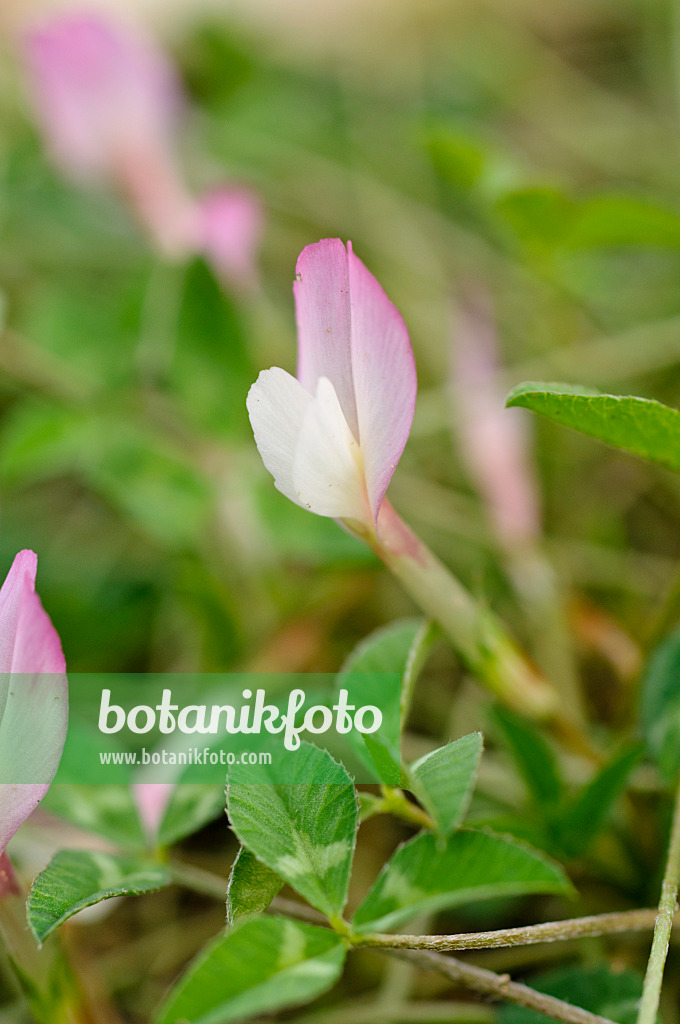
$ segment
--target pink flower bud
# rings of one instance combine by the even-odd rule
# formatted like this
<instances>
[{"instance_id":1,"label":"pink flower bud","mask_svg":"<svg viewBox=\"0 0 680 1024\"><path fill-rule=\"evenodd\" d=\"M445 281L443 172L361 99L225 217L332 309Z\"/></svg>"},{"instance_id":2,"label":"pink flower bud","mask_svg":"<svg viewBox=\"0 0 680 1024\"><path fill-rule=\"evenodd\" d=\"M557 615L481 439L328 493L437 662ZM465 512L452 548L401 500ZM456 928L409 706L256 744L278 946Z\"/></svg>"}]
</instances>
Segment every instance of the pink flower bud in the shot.
<instances>
[{"instance_id":1,"label":"pink flower bud","mask_svg":"<svg viewBox=\"0 0 680 1024\"><path fill-rule=\"evenodd\" d=\"M497 349L495 329L491 315L484 302L469 301L459 310L456 325L453 376L453 399L463 456L471 476L485 501L490 518L501 543L508 548L535 540L540 530L540 517L534 477L529 464L525 421L512 409L505 409L504 395L497 385Z\"/></svg>"},{"instance_id":2,"label":"pink flower bud","mask_svg":"<svg viewBox=\"0 0 680 1024\"><path fill-rule=\"evenodd\" d=\"M148 838L155 839L162 821L174 788L174 783L134 783L132 787L133 797L137 806L143 827Z\"/></svg>"},{"instance_id":3,"label":"pink flower bud","mask_svg":"<svg viewBox=\"0 0 680 1024\"><path fill-rule=\"evenodd\" d=\"M35 590L37 556L29 549L18 553L0 591L0 857L11 838L44 796L58 767L65 741L68 717L68 695L64 656L58 635ZM14 784L3 779L17 780Z\"/></svg>"}]
</instances>

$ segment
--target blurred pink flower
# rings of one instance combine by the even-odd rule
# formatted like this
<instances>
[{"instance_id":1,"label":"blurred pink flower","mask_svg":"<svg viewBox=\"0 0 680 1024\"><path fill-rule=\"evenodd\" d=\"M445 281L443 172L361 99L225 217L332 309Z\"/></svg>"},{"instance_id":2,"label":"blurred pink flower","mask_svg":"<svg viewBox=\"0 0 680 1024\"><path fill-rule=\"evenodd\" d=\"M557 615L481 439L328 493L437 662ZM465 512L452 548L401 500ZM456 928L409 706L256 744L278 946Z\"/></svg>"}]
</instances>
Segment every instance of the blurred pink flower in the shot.
<instances>
[{"instance_id":1,"label":"blurred pink flower","mask_svg":"<svg viewBox=\"0 0 680 1024\"><path fill-rule=\"evenodd\" d=\"M174 148L177 114L182 104L181 91L172 66L151 42L94 11L59 15L27 35L26 58L36 110L52 156L63 172L76 181L107 183L120 191L157 248L166 258L181 259L200 252L206 255L221 279L246 289L257 282L255 256L262 225L262 211L255 197L241 189L221 189L196 202L179 174Z\"/></svg>"},{"instance_id":2,"label":"blurred pink flower","mask_svg":"<svg viewBox=\"0 0 680 1024\"><path fill-rule=\"evenodd\" d=\"M138 809L140 818L148 839L155 840L173 791L175 787L173 783L133 783L132 788L133 796Z\"/></svg>"},{"instance_id":3,"label":"blurred pink flower","mask_svg":"<svg viewBox=\"0 0 680 1024\"><path fill-rule=\"evenodd\" d=\"M18 553L0 591L0 779L17 779L16 783L0 782L0 869L0 876L13 876L3 853L8 842L44 796L58 767L66 736L68 716L68 695L64 656L58 635L35 590L37 556L28 549Z\"/></svg>"},{"instance_id":4,"label":"blurred pink flower","mask_svg":"<svg viewBox=\"0 0 680 1024\"><path fill-rule=\"evenodd\" d=\"M252 291L258 286L258 274L256 257L264 227L264 212L258 196L247 188L223 187L204 194L199 203L199 236L201 246L217 277L228 284L235 284L245 291Z\"/></svg>"},{"instance_id":5,"label":"blurred pink flower","mask_svg":"<svg viewBox=\"0 0 680 1024\"><path fill-rule=\"evenodd\" d=\"M534 541L540 531L540 516L534 476L529 462L526 424L518 410L505 409L504 391L497 387L498 359L495 327L486 299L470 299L462 304L457 316L453 370L453 397L463 457L470 473L485 502L498 539L508 549Z\"/></svg>"},{"instance_id":6,"label":"blurred pink flower","mask_svg":"<svg viewBox=\"0 0 680 1024\"><path fill-rule=\"evenodd\" d=\"M36 108L52 156L66 174L77 180L104 180L122 190L156 243L171 255L186 248L188 234L192 233L193 208L178 178L172 153L175 122L180 102L180 90L171 66L153 45L93 12L59 15L27 35L26 56Z\"/></svg>"},{"instance_id":7,"label":"blurred pink flower","mask_svg":"<svg viewBox=\"0 0 680 1024\"><path fill-rule=\"evenodd\" d=\"M294 289L298 331L298 379L277 367L263 371L249 391L247 405L258 449L279 490L297 504L317 514L349 521L375 534L384 495L408 438L413 418L417 385L413 354L404 321L375 278L353 252L338 239L326 239L306 247L298 259Z\"/></svg>"}]
</instances>

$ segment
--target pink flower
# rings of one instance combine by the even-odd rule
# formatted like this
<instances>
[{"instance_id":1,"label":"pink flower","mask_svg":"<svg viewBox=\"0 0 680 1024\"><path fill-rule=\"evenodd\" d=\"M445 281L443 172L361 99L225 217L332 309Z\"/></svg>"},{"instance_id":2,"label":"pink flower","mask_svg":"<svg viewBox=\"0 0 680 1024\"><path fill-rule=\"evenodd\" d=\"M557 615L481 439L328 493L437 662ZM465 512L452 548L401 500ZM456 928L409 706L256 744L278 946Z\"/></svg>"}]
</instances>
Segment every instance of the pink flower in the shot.
<instances>
[{"instance_id":1,"label":"pink flower","mask_svg":"<svg viewBox=\"0 0 680 1024\"><path fill-rule=\"evenodd\" d=\"M173 783L134 783L132 787L133 797L138 808L139 816L148 839L155 839L168 806L170 798L175 787Z\"/></svg>"},{"instance_id":2,"label":"pink flower","mask_svg":"<svg viewBox=\"0 0 680 1024\"><path fill-rule=\"evenodd\" d=\"M468 301L459 312L455 337L453 386L458 428L462 445L462 452L472 477L485 501L492 522L499 540L509 550L535 540L540 531L540 517L535 481L529 462L525 421L505 408L504 390L497 388L497 349L495 327L486 302Z\"/></svg>"},{"instance_id":3,"label":"pink flower","mask_svg":"<svg viewBox=\"0 0 680 1024\"><path fill-rule=\"evenodd\" d=\"M264 227L264 214L260 200L253 192L245 188L233 187L223 187L209 192L199 201L199 236L201 246L218 279L230 285L235 285L245 291L253 291L258 285L258 275L256 257Z\"/></svg>"},{"instance_id":4,"label":"pink flower","mask_svg":"<svg viewBox=\"0 0 680 1024\"><path fill-rule=\"evenodd\" d=\"M221 280L246 291L257 284L256 255L263 224L262 206L253 194L242 188L219 188L197 201L186 187L179 172L174 149L177 114L182 104L181 91L172 66L150 41L137 36L100 14L87 12L59 15L29 34L26 47L26 60L32 88L34 103L52 157L65 174L79 182L102 182L117 189L129 203L147 234L164 257L175 259L203 253Z\"/></svg>"},{"instance_id":5,"label":"pink flower","mask_svg":"<svg viewBox=\"0 0 680 1024\"><path fill-rule=\"evenodd\" d=\"M121 190L156 244L168 255L182 254L195 243L196 215L194 203L183 187L176 170L173 148L176 115L180 102L180 90L171 66L149 41L138 38L98 14L87 12L59 15L27 36L26 55L36 109L52 156L65 173L76 180L105 181Z\"/></svg>"},{"instance_id":6,"label":"pink flower","mask_svg":"<svg viewBox=\"0 0 680 1024\"><path fill-rule=\"evenodd\" d=\"M277 487L287 498L317 514L346 520L374 534L385 493L408 438L413 417L417 385L413 354L404 320L371 273L340 239L327 239L305 247L298 261L294 288L298 331L298 378L277 367L262 372L249 392L247 404L258 450Z\"/></svg>"},{"instance_id":7,"label":"pink flower","mask_svg":"<svg viewBox=\"0 0 680 1024\"><path fill-rule=\"evenodd\" d=\"M68 716L68 696L64 657L59 637L35 590L37 556L28 549L18 553L0 591L0 779L16 780L16 784L0 782L0 857L4 854L7 843L44 796L58 767L66 736Z\"/></svg>"}]
</instances>

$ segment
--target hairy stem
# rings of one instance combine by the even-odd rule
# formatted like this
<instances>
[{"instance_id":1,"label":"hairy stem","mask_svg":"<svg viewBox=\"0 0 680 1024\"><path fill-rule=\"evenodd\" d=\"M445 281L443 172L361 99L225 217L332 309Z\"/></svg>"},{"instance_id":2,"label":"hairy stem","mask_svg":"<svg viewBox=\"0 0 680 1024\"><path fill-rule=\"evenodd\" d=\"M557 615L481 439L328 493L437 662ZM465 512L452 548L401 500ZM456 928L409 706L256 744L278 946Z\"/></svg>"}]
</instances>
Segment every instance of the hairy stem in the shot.
<instances>
[{"instance_id":1,"label":"hairy stem","mask_svg":"<svg viewBox=\"0 0 680 1024\"><path fill-rule=\"evenodd\" d=\"M643 991L637 1020L638 1024L655 1024L660 1000L665 965L675 913L680 875L680 787L679 785L673 815L670 839L666 866L650 955L644 982Z\"/></svg>"},{"instance_id":2,"label":"hairy stem","mask_svg":"<svg viewBox=\"0 0 680 1024\"><path fill-rule=\"evenodd\" d=\"M608 1019L530 988L520 983L513 982L508 975L499 975L488 970L476 967L432 951L408 950L390 950L393 954L416 964L424 969L436 971L462 986L496 1000L504 1000L537 1011L567 1024L613 1024Z\"/></svg>"},{"instance_id":3,"label":"hairy stem","mask_svg":"<svg viewBox=\"0 0 680 1024\"><path fill-rule=\"evenodd\" d=\"M359 937L356 943L368 946L395 949L417 949L444 951L522 946L568 940L588 936L596 936L653 929L658 912L653 909L640 909L626 912L605 914L554 922L549 922L523 927L502 929L491 931L445 935L408 935L372 933Z\"/></svg>"},{"instance_id":4,"label":"hairy stem","mask_svg":"<svg viewBox=\"0 0 680 1024\"><path fill-rule=\"evenodd\" d=\"M429 814L408 798L401 789L387 786L382 786L383 801L381 809L382 813L389 813L419 828L426 828L431 829L435 826Z\"/></svg>"}]
</instances>

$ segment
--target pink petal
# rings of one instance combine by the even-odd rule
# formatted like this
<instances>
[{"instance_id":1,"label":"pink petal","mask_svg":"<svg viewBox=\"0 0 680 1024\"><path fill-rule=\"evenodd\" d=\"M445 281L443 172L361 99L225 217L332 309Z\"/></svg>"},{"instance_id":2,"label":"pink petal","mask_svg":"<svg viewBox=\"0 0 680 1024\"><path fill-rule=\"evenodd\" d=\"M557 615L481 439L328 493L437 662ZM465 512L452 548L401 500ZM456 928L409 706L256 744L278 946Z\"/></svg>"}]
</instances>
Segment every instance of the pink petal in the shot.
<instances>
[{"instance_id":1,"label":"pink petal","mask_svg":"<svg viewBox=\"0 0 680 1024\"><path fill-rule=\"evenodd\" d=\"M351 358L359 432L358 437L363 457L368 495L373 517L376 521L387 488L408 439L413 419L417 390L416 368L407 328L400 314L375 278L353 252L350 242L348 249L348 258L351 305Z\"/></svg>"},{"instance_id":2,"label":"pink petal","mask_svg":"<svg viewBox=\"0 0 680 1024\"><path fill-rule=\"evenodd\" d=\"M352 374L351 349L351 321L349 271L346 249L340 239L326 239L305 247L297 261L294 289L298 338L298 355L297 378L311 394L315 394L318 380L322 377L328 378L332 384L347 422L355 438L359 440L359 432Z\"/></svg>"},{"instance_id":3,"label":"pink petal","mask_svg":"<svg viewBox=\"0 0 680 1024\"><path fill-rule=\"evenodd\" d=\"M25 594L30 592L34 588L37 571L37 556L33 551L25 549L18 553L0 590L0 673L5 674L12 671L17 635L21 614L21 609Z\"/></svg>"},{"instance_id":4,"label":"pink petal","mask_svg":"<svg viewBox=\"0 0 680 1024\"><path fill-rule=\"evenodd\" d=\"M21 826L40 803L49 788L49 784L0 784L0 851L4 852L7 845Z\"/></svg>"},{"instance_id":5,"label":"pink petal","mask_svg":"<svg viewBox=\"0 0 680 1024\"><path fill-rule=\"evenodd\" d=\"M134 783L132 787L133 796L137 805L142 823L148 837L152 839L156 837L174 788L173 783Z\"/></svg>"},{"instance_id":6,"label":"pink petal","mask_svg":"<svg viewBox=\"0 0 680 1024\"><path fill-rule=\"evenodd\" d=\"M222 188L209 193L200 199L200 244L219 278L228 285L249 291L255 290L258 283L257 254L264 227L264 214L260 200L253 192L243 188Z\"/></svg>"},{"instance_id":7,"label":"pink petal","mask_svg":"<svg viewBox=\"0 0 680 1024\"><path fill-rule=\"evenodd\" d=\"M58 767L66 735L68 715L68 698L64 656L59 638L35 591L37 557L32 551L24 550L17 555L0 592L0 779L16 779L16 785L9 782L0 784L0 852L45 794Z\"/></svg>"},{"instance_id":8,"label":"pink petal","mask_svg":"<svg viewBox=\"0 0 680 1024\"><path fill-rule=\"evenodd\" d=\"M298 332L298 379L313 394L320 377L327 377L333 385L346 420L361 449L372 516L376 520L386 490L408 438L413 418L417 388L415 365L407 329L401 316L378 282L354 254L350 244L347 251L339 239L327 239L305 247L298 261L295 292Z\"/></svg>"}]
</instances>

